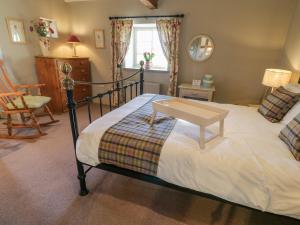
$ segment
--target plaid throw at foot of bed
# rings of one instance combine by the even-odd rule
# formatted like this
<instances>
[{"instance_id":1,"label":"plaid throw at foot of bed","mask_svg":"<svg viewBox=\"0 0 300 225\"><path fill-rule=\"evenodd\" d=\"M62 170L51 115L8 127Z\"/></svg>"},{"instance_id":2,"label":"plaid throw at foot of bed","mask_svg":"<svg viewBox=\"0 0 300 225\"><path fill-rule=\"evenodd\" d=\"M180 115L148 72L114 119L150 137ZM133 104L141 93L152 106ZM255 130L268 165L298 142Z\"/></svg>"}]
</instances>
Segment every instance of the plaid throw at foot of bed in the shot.
<instances>
[{"instance_id":1,"label":"plaid throw at foot of bed","mask_svg":"<svg viewBox=\"0 0 300 225\"><path fill-rule=\"evenodd\" d=\"M152 115L152 101L169 98L168 96L156 95L145 104L135 111L127 116L107 130L102 137L99 146L99 151L98 156L101 163L111 164L123 168L149 175L155 176L157 173L159 159L163 145L176 123L176 119L171 118L159 113L157 114L154 125L151 127L149 123Z\"/></svg>"}]
</instances>

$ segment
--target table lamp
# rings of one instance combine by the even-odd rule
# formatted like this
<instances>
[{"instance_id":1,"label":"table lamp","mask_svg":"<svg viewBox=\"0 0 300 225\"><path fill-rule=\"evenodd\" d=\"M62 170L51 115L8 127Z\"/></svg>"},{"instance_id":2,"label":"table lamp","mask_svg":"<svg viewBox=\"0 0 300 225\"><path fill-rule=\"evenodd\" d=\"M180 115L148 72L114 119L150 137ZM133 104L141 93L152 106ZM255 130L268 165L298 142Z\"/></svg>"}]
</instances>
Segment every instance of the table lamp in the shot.
<instances>
[{"instance_id":1,"label":"table lamp","mask_svg":"<svg viewBox=\"0 0 300 225\"><path fill-rule=\"evenodd\" d=\"M73 57L78 57L77 54L76 50L76 46L79 42L80 44L80 42L79 38L75 35L70 35L67 42L71 44L72 44L73 52Z\"/></svg>"},{"instance_id":2,"label":"table lamp","mask_svg":"<svg viewBox=\"0 0 300 225\"><path fill-rule=\"evenodd\" d=\"M271 92L275 91L273 90L281 86L283 86L287 85L290 81L292 74L292 72L290 71L278 69L266 69L265 72L262 83L264 85L271 88Z\"/></svg>"}]
</instances>

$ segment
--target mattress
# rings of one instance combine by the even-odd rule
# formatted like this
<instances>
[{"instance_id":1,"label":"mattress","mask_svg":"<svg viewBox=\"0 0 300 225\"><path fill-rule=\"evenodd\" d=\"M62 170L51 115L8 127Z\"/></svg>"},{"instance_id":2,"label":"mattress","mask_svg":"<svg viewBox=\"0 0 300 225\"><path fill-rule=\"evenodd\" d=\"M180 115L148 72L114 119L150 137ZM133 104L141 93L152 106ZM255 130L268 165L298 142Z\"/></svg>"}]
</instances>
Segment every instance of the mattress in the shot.
<instances>
[{"instance_id":1,"label":"mattress","mask_svg":"<svg viewBox=\"0 0 300 225\"><path fill-rule=\"evenodd\" d=\"M235 105L213 103L207 102L207 104L229 110L229 114L225 120L225 130L224 137L219 137L207 143L205 149L201 150L199 144L199 127L183 120L178 120L173 130L166 141L162 149L158 169L158 177L170 183L198 191L211 194L232 202L265 211L300 219L300 163L295 159L286 146L277 136L284 125L279 123L271 123L261 116L255 108ZM98 148L101 137L108 128L147 102L153 95L147 94L138 97L126 104L96 120L83 130L78 138L76 150L77 156L81 162L94 166L99 165L98 154ZM208 131L218 132L218 123L208 126Z\"/></svg>"}]
</instances>

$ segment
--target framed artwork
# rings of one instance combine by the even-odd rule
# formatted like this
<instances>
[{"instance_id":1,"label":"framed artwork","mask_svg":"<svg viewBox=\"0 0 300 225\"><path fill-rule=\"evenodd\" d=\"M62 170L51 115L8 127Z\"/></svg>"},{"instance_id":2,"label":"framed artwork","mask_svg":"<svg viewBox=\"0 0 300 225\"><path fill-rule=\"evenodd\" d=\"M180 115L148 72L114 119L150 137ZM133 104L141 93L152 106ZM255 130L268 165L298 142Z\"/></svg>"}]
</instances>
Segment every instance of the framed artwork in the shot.
<instances>
[{"instance_id":1,"label":"framed artwork","mask_svg":"<svg viewBox=\"0 0 300 225\"><path fill-rule=\"evenodd\" d=\"M9 35L12 42L18 44L26 44L26 39L24 27L24 23L23 20L19 19L11 18L6 18L7 26Z\"/></svg>"},{"instance_id":2,"label":"framed artwork","mask_svg":"<svg viewBox=\"0 0 300 225\"><path fill-rule=\"evenodd\" d=\"M102 29L97 29L94 31L95 43L96 48L105 48L104 30Z\"/></svg>"},{"instance_id":3,"label":"framed artwork","mask_svg":"<svg viewBox=\"0 0 300 225\"><path fill-rule=\"evenodd\" d=\"M57 24L55 20L51 19L47 19L47 18L40 17L41 20L46 21L49 25L49 26L53 31L53 33L49 33L47 37L52 38L57 38L59 37L58 34Z\"/></svg>"}]
</instances>

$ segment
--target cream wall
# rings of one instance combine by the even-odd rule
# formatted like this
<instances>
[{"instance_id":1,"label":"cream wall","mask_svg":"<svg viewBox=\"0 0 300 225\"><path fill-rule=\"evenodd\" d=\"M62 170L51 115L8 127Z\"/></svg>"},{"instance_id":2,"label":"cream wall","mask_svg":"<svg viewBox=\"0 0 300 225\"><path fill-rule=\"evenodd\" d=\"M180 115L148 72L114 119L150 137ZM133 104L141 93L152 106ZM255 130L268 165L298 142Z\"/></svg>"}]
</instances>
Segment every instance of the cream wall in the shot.
<instances>
[{"instance_id":1,"label":"cream wall","mask_svg":"<svg viewBox=\"0 0 300 225\"><path fill-rule=\"evenodd\" d=\"M0 0L0 46L6 58L7 63L9 63L14 73L17 80L21 83L29 83L36 82L36 78L34 64L34 56L40 54L38 39L35 34L29 32L30 21L37 18L42 17L56 19L58 24L58 28L60 32L60 39L52 41L52 48L53 54L64 55L70 49L66 47L65 48L61 47L61 42L65 40L65 35L69 32L70 26L68 14L68 5L61 0ZM14 44L10 41L5 18L10 17L21 19L23 19L25 24L25 29L27 40L27 44L23 45L18 44Z\"/></svg>"},{"instance_id":2,"label":"cream wall","mask_svg":"<svg viewBox=\"0 0 300 225\"><path fill-rule=\"evenodd\" d=\"M67 35L72 31L82 39L83 44L78 47L79 55L90 57L92 62L92 75L94 81L111 80L110 22L107 17L115 15L157 15L179 13L185 14L181 38L179 82L189 82L193 79L201 77L206 72L214 75L217 89L216 100L220 102L241 103L258 102L264 88L261 84L264 69L268 67L278 67L288 61L298 70L299 62L294 44L299 42L296 37L299 33L296 22L291 25L285 49L288 60L283 59L282 52L292 16L298 0L229 0L225 1L215 0L176 0L176 5L174 0L160 0L160 5L158 10L151 11L140 4L138 0L97 0L89 2L76 2L67 4L62 0L0 0L0 45L18 80L22 83L36 82L34 66L34 56L40 54L37 37L28 31L29 21L40 16L56 19L61 38L52 42L52 55L59 56L71 56L71 49L65 42ZM185 50L191 38L201 33L208 34L214 39L216 48L214 54L209 60L202 63L196 63L190 60ZM24 19L28 41L28 45L18 45L10 43L5 20L6 16ZM168 73L146 72L146 81L159 82L163 84L163 93L166 93L168 82ZM94 45L93 32L95 28L105 29L106 49L96 49ZM299 12L293 20L299 22Z\"/></svg>"},{"instance_id":3,"label":"cream wall","mask_svg":"<svg viewBox=\"0 0 300 225\"><path fill-rule=\"evenodd\" d=\"M217 89L216 100L220 102L241 103L251 103L258 102L262 94L264 88L261 84L262 77L266 67L278 67L289 25L297 0L228 0L224 1L216 0L161 0L159 9L152 11L147 9L136 0L97 0L93 2L80 2L70 3L70 16L72 23L72 31L81 37L85 44L78 49L81 55L90 57L92 61L93 78L95 81L110 80L111 53L110 48L110 27L109 16L135 15L142 15L184 13L185 15L181 38L179 83L188 82L206 73L214 74ZM196 63L190 60L186 52L186 48L190 40L196 35L201 33L208 34L214 39L216 48L214 54L209 60L202 63ZM98 50L94 48L93 31L96 27L105 29L106 49ZM165 92L168 84L168 74L149 72L146 75L146 80L155 81L161 81L164 85Z\"/></svg>"},{"instance_id":4,"label":"cream wall","mask_svg":"<svg viewBox=\"0 0 300 225\"><path fill-rule=\"evenodd\" d=\"M299 80L300 66L300 2L299 0L293 17L293 18L291 22L289 31L287 36L282 58L281 63L282 68L288 69L294 71L295 73L293 78L293 82L297 82Z\"/></svg>"}]
</instances>

